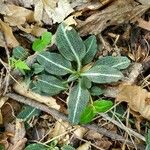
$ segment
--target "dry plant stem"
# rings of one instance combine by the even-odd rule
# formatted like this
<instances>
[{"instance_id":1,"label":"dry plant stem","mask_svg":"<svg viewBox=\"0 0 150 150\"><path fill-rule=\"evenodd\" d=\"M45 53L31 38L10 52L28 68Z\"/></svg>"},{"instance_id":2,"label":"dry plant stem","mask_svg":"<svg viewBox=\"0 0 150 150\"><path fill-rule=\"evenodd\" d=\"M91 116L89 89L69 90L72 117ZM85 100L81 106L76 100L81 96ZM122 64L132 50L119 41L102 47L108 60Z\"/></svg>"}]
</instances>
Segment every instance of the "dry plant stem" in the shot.
<instances>
[{"instance_id":1,"label":"dry plant stem","mask_svg":"<svg viewBox=\"0 0 150 150\"><path fill-rule=\"evenodd\" d=\"M145 137L138 133L134 131L122 124L121 124L117 121L110 117L106 114L101 114L101 116L114 124L123 130L128 132L133 135L133 136L142 140L142 141L146 141Z\"/></svg>"},{"instance_id":2,"label":"dry plant stem","mask_svg":"<svg viewBox=\"0 0 150 150\"><path fill-rule=\"evenodd\" d=\"M68 121L67 116L64 114L56 110L45 105L28 98L25 97L17 94L15 93L9 93L5 95L8 96L8 97L17 101L36 108L48 113L49 114L50 114L56 119L60 119L60 118L65 121ZM125 141L125 138L115 133L111 132L106 129L96 125L97 124L86 124L88 125L84 125L83 127L93 130L99 133L112 139L116 141L117 140L123 142ZM132 142L130 141L126 141L128 145L133 146Z\"/></svg>"}]
</instances>

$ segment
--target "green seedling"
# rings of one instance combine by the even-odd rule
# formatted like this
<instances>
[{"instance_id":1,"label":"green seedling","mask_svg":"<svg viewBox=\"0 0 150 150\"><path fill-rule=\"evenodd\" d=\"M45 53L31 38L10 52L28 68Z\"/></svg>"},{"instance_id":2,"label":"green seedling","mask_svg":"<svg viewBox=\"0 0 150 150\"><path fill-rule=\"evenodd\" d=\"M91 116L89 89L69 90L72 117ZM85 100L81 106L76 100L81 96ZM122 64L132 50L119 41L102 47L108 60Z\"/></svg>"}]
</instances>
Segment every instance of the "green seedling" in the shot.
<instances>
[{"instance_id":1,"label":"green seedling","mask_svg":"<svg viewBox=\"0 0 150 150\"><path fill-rule=\"evenodd\" d=\"M63 23L59 25L56 34L56 45L59 50L54 52L46 51L38 52L36 60L36 65L34 65L35 76L32 77L31 88L35 91L41 94L48 95L52 96L60 93L60 92L69 90L69 94L67 99L68 111L68 117L70 122L74 124L83 123L89 122L88 119L90 120L94 117L97 112L103 112L109 109L113 104L109 101L99 101L93 102L93 105L87 106L89 99L92 95L96 96L101 94L104 92L98 86L100 84L116 82L124 78L124 77L120 70L127 68L130 64L130 60L126 57L116 56L118 57L108 56L98 59L95 63L91 63L97 51L97 42L96 38L93 34L84 41L83 41L74 28L67 26ZM85 120L82 114L86 112L89 111L89 118L85 114ZM85 68L89 63L94 65ZM36 66L38 67L36 70ZM72 87L69 86L72 85Z\"/></svg>"}]
</instances>

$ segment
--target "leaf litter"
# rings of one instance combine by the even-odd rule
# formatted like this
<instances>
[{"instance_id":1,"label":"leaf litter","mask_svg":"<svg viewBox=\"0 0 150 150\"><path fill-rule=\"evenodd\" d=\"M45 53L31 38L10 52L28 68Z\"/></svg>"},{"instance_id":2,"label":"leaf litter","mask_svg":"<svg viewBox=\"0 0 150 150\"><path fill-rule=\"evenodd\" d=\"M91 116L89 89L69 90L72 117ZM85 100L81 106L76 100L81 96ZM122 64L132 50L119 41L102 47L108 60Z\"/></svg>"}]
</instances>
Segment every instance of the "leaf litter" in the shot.
<instances>
[{"instance_id":1,"label":"leaf litter","mask_svg":"<svg viewBox=\"0 0 150 150\"><path fill-rule=\"evenodd\" d=\"M0 2L0 46L2 52L0 58L3 65L6 70L9 63L5 57L9 53L4 49L8 48L11 56L12 48L13 48L19 45L26 47L21 41L22 36L27 38L27 44L30 48L32 44L28 37L31 35L36 38L41 36L44 32L48 31L55 33L58 23L65 22L68 26L73 25L86 40L89 34L95 34L101 48L96 48L99 50L94 57L95 61L99 57L110 55L117 56L115 55L129 56L133 63L138 62L144 65L149 61L149 45L150 41L149 34L149 7L150 9L149 1L143 0L136 1L132 0L125 1L121 0L86 0L82 1L78 0L73 1L65 0L37 0L19 0L11 1L5 0ZM3 101L3 94L1 100L0 122L5 131L0 134L0 142L5 149L24 149L30 143L32 150L32 145L29 141L35 139L32 137L38 137L38 143L44 147L42 148L62 149L67 146L72 146L78 149L119 149L126 147L141 149L148 143L139 145L140 142L130 137L130 133L126 132L121 128L119 129L120 124L123 124L132 130L144 136L147 134L146 130L149 129L150 109L149 78L147 77L150 73L146 70L143 70L143 75L146 80L146 85L143 89L139 80L143 80L140 75L132 84L118 82L115 84L107 84L103 86L106 93L108 88L117 89L117 95L110 100L122 103L118 105L124 108L124 111L120 110L116 105L108 113L112 118L112 120L117 120L118 126L108 122L106 118L104 118L99 115L92 121L99 127L103 126L109 132L115 136L117 132L124 137L133 142L133 146L126 144L124 139L122 144L117 140L114 141L105 135L94 132L83 127L81 128L74 126L72 127L70 123L59 120L54 120L55 116L48 115L47 113L39 111L38 116L35 112L33 107L26 109L34 112L30 114L30 119L26 122L17 118L19 112L26 112L21 103L11 104L6 108L7 102ZM68 91L65 91L53 97L38 94L31 91L27 85L20 80L22 79L15 76L14 77L17 82L9 85L9 92L15 91L17 93L25 97L44 104L51 108L57 109L60 112L68 113L66 108ZM53 48L56 45L49 45L45 49ZM124 73L128 77L129 66ZM1 74L1 78L5 84L6 82L4 76ZM94 102L97 97L103 98L103 92L101 96L95 95ZM110 128L106 127L109 125L114 127L115 132ZM12 114L10 115L5 114L5 109ZM111 94L104 98L111 98ZM129 108L129 115L125 112ZM29 53L32 54L31 49L29 49ZM1 81L2 88L3 90L3 85ZM115 119L115 116L120 119ZM27 110L27 117L29 115ZM1 70L3 67L1 64ZM34 133L31 131L37 131ZM126 133L129 137L127 138ZM11 101L15 100L9 99ZM140 117L140 122L138 123Z\"/></svg>"}]
</instances>

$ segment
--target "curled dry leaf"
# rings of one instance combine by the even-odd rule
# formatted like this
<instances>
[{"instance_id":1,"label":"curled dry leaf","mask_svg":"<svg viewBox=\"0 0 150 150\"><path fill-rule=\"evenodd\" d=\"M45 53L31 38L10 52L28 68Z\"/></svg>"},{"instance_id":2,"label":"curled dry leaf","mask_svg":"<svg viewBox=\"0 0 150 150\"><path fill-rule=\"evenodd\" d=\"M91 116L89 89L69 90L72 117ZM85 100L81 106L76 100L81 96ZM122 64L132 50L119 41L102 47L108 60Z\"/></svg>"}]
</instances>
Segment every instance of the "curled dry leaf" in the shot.
<instances>
[{"instance_id":1,"label":"curled dry leaf","mask_svg":"<svg viewBox=\"0 0 150 150\"><path fill-rule=\"evenodd\" d=\"M81 35L86 35L90 33L91 34L97 34L101 32L101 31L105 29L109 26L112 25L116 25L122 23L123 23L130 20L134 21L135 20L131 20L136 16L140 16L150 7L147 5L140 5L134 6L138 3L136 3L132 1L118 0L116 0L113 2L104 9L103 8L100 12L99 10L95 13L89 16L86 20L82 21L78 19L76 19L76 20L78 24L77 28L78 28Z\"/></svg>"},{"instance_id":2,"label":"curled dry leaf","mask_svg":"<svg viewBox=\"0 0 150 150\"><path fill-rule=\"evenodd\" d=\"M45 11L49 18L51 18L53 20L53 24L54 23L58 22L59 23L63 21L68 15L74 11L68 1L69 0L57 0L59 1L53 0L37 0L34 2L35 8L34 13L34 17L37 22L41 22L41 21L44 17L44 13Z\"/></svg>"},{"instance_id":3,"label":"curled dry leaf","mask_svg":"<svg viewBox=\"0 0 150 150\"><path fill-rule=\"evenodd\" d=\"M27 33L31 33L33 35L37 37L39 37L43 34L41 33L47 32L47 29L41 27L30 25L32 26L29 26L25 28L21 26L18 26L19 29Z\"/></svg>"},{"instance_id":4,"label":"curled dry leaf","mask_svg":"<svg viewBox=\"0 0 150 150\"><path fill-rule=\"evenodd\" d=\"M132 111L138 112L145 118L149 120L150 120L150 99L149 101L150 95L150 91L149 93L146 89L142 89L140 86L132 85L122 85L119 87L119 91L118 94L116 98L116 101L123 101L127 102Z\"/></svg>"},{"instance_id":5,"label":"curled dry leaf","mask_svg":"<svg viewBox=\"0 0 150 150\"><path fill-rule=\"evenodd\" d=\"M18 92L19 94L34 100L39 102L43 103L52 108L54 108L58 110L60 109L60 104L59 106L56 102L56 99L52 98L54 97L43 96L39 94L35 93L30 90L29 89L29 88L26 83L22 82L18 83L20 84L16 83L14 84L13 88L17 94Z\"/></svg>"},{"instance_id":6,"label":"curled dry leaf","mask_svg":"<svg viewBox=\"0 0 150 150\"><path fill-rule=\"evenodd\" d=\"M0 19L0 28L2 31L5 37L6 42L8 47L13 48L11 47L15 47L19 45L18 41L16 39L13 34L12 29L8 24L4 22Z\"/></svg>"},{"instance_id":7,"label":"curled dry leaf","mask_svg":"<svg viewBox=\"0 0 150 150\"><path fill-rule=\"evenodd\" d=\"M91 142L87 142L83 144L76 149L79 150L89 150L90 146L91 146L90 143Z\"/></svg>"},{"instance_id":8,"label":"curled dry leaf","mask_svg":"<svg viewBox=\"0 0 150 150\"><path fill-rule=\"evenodd\" d=\"M55 124L55 125L50 134L49 138L51 139L56 137L60 137L56 139L58 140L57 141L61 144L69 144L69 130L72 128L70 124L69 126L69 123L61 120L58 120Z\"/></svg>"},{"instance_id":9,"label":"curled dry leaf","mask_svg":"<svg viewBox=\"0 0 150 150\"><path fill-rule=\"evenodd\" d=\"M15 26L22 25L27 22L32 22L34 21L33 12L33 11L27 9L22 7L11 4L4 4L0 6L0 14L4 15L5 16L4 19L5 22L9 23L10 26Z\"/></svg>"},{"instance_id":10,"label":"curled dry leaf","mask_svg":"<svg viewBox=\"0 0 150 150\"><path fill-rule=\"evenodd\" d=\"M16 123L14 133L14 137L11 137L11 142L9 147L8 150L17 150L15 149L20 150L24 149L25 145L27 141L27 139L25 137L26 132L25 129L23 121L19 120L21 119L16 119Z\"/></svg>"}]
</instances>

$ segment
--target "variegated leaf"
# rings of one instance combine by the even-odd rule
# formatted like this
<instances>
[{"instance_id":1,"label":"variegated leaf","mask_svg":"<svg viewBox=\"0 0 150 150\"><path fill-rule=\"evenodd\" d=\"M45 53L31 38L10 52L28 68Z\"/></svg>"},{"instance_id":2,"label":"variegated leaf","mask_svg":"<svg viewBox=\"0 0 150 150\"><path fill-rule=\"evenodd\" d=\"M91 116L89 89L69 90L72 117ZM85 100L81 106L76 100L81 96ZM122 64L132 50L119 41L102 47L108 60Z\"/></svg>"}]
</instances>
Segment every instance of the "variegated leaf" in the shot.
<instances>
[{"instance_id":1,"label":"variegated leaf","mask_svg":"<svg viewBox=\"0 0 150 150\"><path fill-rule=\"evenodd\" d=\"M37 57L37 61L42 65L44 66L45 70L51 74L58 75L66 75L68 73L73 73L71 65L71 63L59 54L55 53L45 52L41 52L43 53L39 53Z\"/></svg>"},{"instance_id":2,"label":"variegated leaf","mask_svg":"<svg viewBox=\"0 0 150 150\"><path fill-rule=\"evenodd\" d=\"M84 43L76 31L70 26L66 26L66 25L62 23L63 24L60 24L57 30L56 35L56 43L59 50L62 55L68 60L72 61L76 61L78 64L79 66L80 62L85 55L86 51Z\"/></svg>"},{"instance_id":3,"label":"variegated leaf","mask_svg":"<svg viewBox=\"0 0 150 150\"><path fill-rule=\"evenodd\" d=\"M61 92L62 91L67 89L67 86L63 83L64 82L60 80L53 76L49 75L48 75L42 74L44 75L40 75L35 78L37 78L35 82L34 80L34 86L32 88L38 89L36 90L42 93L48 94L52 96L53 95L55 95Z\"/></svg>"},{"instance_id":4,"label":"variegated leaf","mask_svg":"<svg viewBox=\"0 0 150 150\"><path fill-rule=\"evenodd\" d=\"M99 83L106 83L115 82L123 78L123 74L118 70L114 68L104 65L100 66L95 66L93 67L89 70L83 73L81 73L81 76L85 76L91 80L92 82Z\"/></svg>"},{"instance_id":5,"label":"variegated leaf","mask_svg":"<svg viewBox=\"0 0 150 150\"><path fill-rule=\"evenodd\" d=\"M80 83L72 88L68 98L68 105L69 117L69 121L74 124L78 124L80 120L80 116L82 111L83 111L87 104L89 100L89 93L87 89L83 89L81 86L81 82L78 82Z\"/></svg>"},{"instance_id":6,"label":"variegated leaf","mask_svg":"<svg viewBox=\"0 0 150 150\"><path fill-rule=\"evenodd\" d=\"M95 66L103 65L107 65L111 67L119 69L119 70L127 68L130 64L131 63L129 59L127 57L119 56L113 57L115 56L105 56L107 57L103 57L96 61Z\"/></svg>"}]
</instances>

